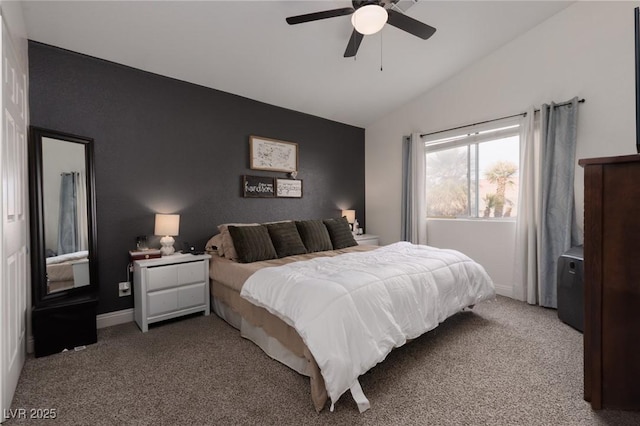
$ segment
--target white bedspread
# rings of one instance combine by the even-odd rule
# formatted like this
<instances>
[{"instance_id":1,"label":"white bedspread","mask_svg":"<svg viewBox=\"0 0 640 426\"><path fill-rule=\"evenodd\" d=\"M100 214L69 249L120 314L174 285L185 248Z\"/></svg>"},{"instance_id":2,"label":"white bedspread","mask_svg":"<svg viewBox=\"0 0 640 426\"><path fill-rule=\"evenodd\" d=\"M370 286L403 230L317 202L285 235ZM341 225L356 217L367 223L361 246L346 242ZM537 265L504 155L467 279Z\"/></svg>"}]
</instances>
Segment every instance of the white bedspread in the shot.
<instances>
[{"instance_id":1,"label":"white bedspread","mask_svg":"<svg viewBox=\"0 0 640 426\"><path fill-rule=\"evenodd\" d=\"M46 263L47 265L60 263L75 260L83 259L88 257L88 251L79 251L50 257L46 258Z\"/></svg>"},{"instance_id":2,"label":"white bedspread","mask_svg":"<svg viewBox=\"0 0 640 426\"><path fill-rule=\"evenodd\" d=\"M246 280L240 295L253 303L266 309L296 329L313 355L321 371L332 406L350 388L361 412L370 407L357 380L359 376L383 360L392 349L436 327L440 323L463 308L495 296L494 284L482 267L460 252L398 242L369 252L349 253L330 258L319 258L259 270Z\"/></svg>"}]
</instances>

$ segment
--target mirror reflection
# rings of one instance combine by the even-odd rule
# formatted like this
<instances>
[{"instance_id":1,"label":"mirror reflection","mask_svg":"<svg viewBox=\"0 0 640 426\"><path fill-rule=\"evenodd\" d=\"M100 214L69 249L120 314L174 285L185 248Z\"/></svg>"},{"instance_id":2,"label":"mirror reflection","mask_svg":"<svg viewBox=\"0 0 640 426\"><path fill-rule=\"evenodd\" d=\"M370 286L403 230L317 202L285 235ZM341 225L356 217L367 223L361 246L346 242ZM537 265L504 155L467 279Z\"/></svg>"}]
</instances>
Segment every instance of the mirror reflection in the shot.
<instances>
[{"instance_id":1,"label":"mirror reflection","mask_svg":"<svg viewBox=\"0 0 640 426\"><path fill-rule=\"evenodd\" d=\"M85 145L58 139L42 137L42 184L44 235L44 255L46 260L47 294L53 293L89 285L90 281L88 249L89 245L88 236L89 231L88 218L87 179Z\"/></svg>"}]
</instances>

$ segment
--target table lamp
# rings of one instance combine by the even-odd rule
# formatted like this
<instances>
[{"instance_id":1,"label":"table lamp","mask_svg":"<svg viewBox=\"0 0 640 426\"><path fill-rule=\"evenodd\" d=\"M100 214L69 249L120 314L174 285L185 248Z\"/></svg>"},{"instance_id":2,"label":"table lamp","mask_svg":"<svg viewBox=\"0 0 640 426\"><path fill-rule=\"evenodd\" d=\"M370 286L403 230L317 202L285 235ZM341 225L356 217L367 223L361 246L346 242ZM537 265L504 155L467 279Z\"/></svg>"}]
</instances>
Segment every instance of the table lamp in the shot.
<instances>
[{"instance_id":1,"label":"table lamp","mask_svg":"<svg viewBox=\"0 0 640 426\"><path fill-rule=\"evenodd\" d=\"M353 231L353 225L355 221L355 214L356 214L355 210L342 210L342 216L345 217L346 217L347 221L349 224L352 231Z\"/></svg>"},{"instance_id":2,"label":"table lamp","mask_svg":"<svg viewBox=\"0 0 640 426\"><path fill-rule=\"evenodd\" d=\"M161 254L164 256L172 255L175 251L173 245L175 241L173 237L179 235L179 220L180 216L176 214L156 214L155 219L155 228L154 235L163 236L160 241L161 245Z\"/></svg>"}]
</instances>

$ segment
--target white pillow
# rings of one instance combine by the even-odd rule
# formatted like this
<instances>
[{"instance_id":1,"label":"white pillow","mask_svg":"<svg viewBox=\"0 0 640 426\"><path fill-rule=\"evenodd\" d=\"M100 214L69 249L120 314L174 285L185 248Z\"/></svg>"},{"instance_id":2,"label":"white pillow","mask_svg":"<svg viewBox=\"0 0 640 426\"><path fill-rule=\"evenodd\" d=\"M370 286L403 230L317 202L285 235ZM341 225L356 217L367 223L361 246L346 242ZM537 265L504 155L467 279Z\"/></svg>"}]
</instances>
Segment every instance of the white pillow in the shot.
<instances>
[{"instance_id":1,"label":"white pillow","mask_svg":"<svg viewBox=\"0 0 640 426\"><path fill-rule=\"evenodd\" d=\"M209 239L205 245L205 251L210 252L216 252L218 256L222 257L223 255L224 257L224 252L222 246L222 236L221 234L217 234L215 235Z\"/></svg>"}]
</instances>

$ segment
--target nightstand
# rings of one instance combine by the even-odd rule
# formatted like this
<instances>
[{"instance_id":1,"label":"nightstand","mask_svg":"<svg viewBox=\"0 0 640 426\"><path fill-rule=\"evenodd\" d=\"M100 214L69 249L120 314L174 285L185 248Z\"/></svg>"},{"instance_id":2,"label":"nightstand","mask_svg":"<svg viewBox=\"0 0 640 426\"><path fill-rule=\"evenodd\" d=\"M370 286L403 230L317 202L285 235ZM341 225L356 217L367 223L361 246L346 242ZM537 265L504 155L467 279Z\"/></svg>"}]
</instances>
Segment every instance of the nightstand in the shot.
<instances>
[{"instance_id":1,"label":"nightstand","mask_svg":"<svg viewBox=\"0 0 640 426\"><path fill-rule=\"evenodd\" d=\"M143 332L148 332L148 324L202 311L206 315L210 315L209 278L209 263L210 255L176 254L155 259L141 260L134 261L134 287L135 321Z\"/></svg>"},{"instance_id":2,"label":"nightstand","mask_svg":"<svg viewBox=\"0 0 640 426\"><path fill-rule=\"evenodd\" d=\"M379 244L379 236L375 235L367 234L363 234L354 236L354 237L359 246L360 245L373 245L378 246Z\"/></svg>"}]
</instances>

